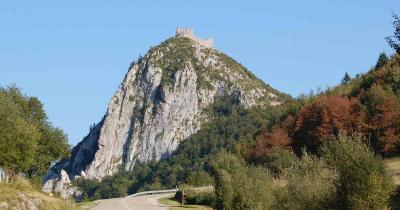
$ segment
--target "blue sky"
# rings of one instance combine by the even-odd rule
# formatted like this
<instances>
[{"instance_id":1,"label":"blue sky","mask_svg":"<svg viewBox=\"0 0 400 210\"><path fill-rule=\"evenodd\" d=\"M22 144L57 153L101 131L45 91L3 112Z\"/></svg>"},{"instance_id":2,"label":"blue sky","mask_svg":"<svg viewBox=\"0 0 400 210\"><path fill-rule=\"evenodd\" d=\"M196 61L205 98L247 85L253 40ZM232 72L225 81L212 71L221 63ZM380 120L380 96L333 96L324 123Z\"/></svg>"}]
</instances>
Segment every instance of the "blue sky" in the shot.
<instances>
[{"instance_id":1,"label":"blue sky","mask_svg":"<svg viewBox=\"0 0 400 210\"><path fill-rule=\"evenodd\" d=\"M347 70L351 75L367 71L375 62L380 52L392 53L385 42L384 37L393 34L391 11L400 12L400 0L369 0L261 1L236 1L232 0L204 1L171 0L167 1L102 1L98 0L40 1L2 1L0 8L0 86L6 86L15 82L28 95L37 96L44 104L49 117L55 126L62 128L67 134L73 146L89 131L89 125L99 121L105 112L108 102L124 77L130 62L153 46L174 35L176 27L192 27L200 37L214 37L216 47L245 65L259 77L277 89L296 96L318 87L332 86L338 83Z\"/></svg>"}]
</instances>

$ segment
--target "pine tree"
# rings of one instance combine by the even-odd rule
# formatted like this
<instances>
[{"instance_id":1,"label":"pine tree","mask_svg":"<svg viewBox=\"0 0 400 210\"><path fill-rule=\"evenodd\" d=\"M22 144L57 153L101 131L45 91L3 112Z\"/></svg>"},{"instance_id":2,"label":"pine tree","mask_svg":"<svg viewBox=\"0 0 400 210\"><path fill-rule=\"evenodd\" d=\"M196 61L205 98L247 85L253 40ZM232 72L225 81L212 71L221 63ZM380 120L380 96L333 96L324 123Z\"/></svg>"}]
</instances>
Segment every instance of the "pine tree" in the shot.
<instances>
[{"instance_id":1,"label":"pine tree","mask_svg":"<svg viewBox=\"0 0 400 210\"><path fill-rule=\"evenodd\" d=\"M388 61L389 59L385 53L380 53L380 54L377 61L375 68L378 69L385 65Z\"/></svg>"},{"instance_id":2,"label":"pine tree","mask_svg":"<svg viewBox=\"0 0 400 210\"><path fill-rule=\"evenodd\" d=\"M347 73L349 72L346 72L341 82L342 85L347 84L351 81L351 78L349 74Z\"/></svg>"}]
</instances>

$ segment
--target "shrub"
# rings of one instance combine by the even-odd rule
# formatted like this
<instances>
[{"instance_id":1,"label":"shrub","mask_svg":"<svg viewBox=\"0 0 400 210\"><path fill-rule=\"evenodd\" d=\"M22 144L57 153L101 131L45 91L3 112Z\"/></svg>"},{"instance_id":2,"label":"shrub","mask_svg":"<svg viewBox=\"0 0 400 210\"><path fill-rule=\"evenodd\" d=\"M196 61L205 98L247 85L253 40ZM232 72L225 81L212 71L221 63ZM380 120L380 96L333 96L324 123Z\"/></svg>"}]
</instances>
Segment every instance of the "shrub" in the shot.
<instances>
[{"instance_id":1,"label":"shrub","mask_svg":"<svg viewBox=\"0 0 400 210\"><path fill-rule=\"evenodd\" d=\"M302 158L295 160L291 167L285 170L282 177L286 183L279 189L276 191L277 195L277 201L274 209L308 209L327 209L336 196L335 180L338 178L334 170L329 169L325 162L312 155L310 155L304 152Z\"/></svg>"},{"instance_id":2,"label":"shrub","mask_svg":"<svg viewBox=\"0 0 400 210\"><path fill-rule=\"evenodd\" d=\"M271 170L275 175L279 175L284 170L290 167L296 158L295 154L292 151L276 148L266 155L263 159L262 165Z\"/></svg>"},{"instance_id":3,"label":"shrub","mask_svg":"<svg viewBox=\"0 0 400 210\"><path fill-rule=\"evenodd\" d=\"M367 145L363 143L361 137L355 135L347 137L340 134L336 141L331 141L325 144L322 148L322 157L330 167L338 172L339 177L336 183L337 195L335 202L336 208L341 209L382 209L386 208L392 189L392 185L390 179L387 175L381 159L374 154Z\"/></svg>"},{"instance_id":4,"label":"shrub","mask_svg":"<svg viewBox=\"0 0 400 210\"><path fill-rule=\"evenodd\" d=\"M247 181L249 184L249 191L245 193L248 198L249 205L250 209L258 209L262 210L266 209L270 209L274 202L275 198L273 193L274 189L273 184L273 180L270 171L269 171L262 167L249 166L247 169Z\"/></svg>"},{"instance_id":5,"label":"shrub","mask_svg":"<svg viewBox=\"0 0 400 210\"><path fill-rule=\"evenodd\" d=\"M73 183L74 185L79 187L79 188L83 193L83 199L94 200L101 199L105 199L119 197L128 196L128 188L131 182L128 177L124 171L120 171L113 176L108 176L104 177L101 181L95 180L85 179L83 178L75 179Z\"/></svg>"},{"instance_id":6,"label":"shrub","mask_svg":"<svg viewBox=\"0 0 400 210\"><path fill-rule=\"evenodd\" d=\"M269 172L265 168L259 167L247 167L244 162L244 161L231 154L223 152L215 156L213 163L213 172L215 179L215 187L216 203L215 207L218 209L270 209L274 200L272 189L272 178Z\"/></svg>"},{"instance_id":7,"label":"shrub","mask_svg":"<svg viewBox=\"0 0 400 210\"><path fill-rule=\"evenodd\" d=\"M186 178L185 182L190 185L192 186L196 186L200 187L210 185L212 185L214 182L213 178L207 173L205 171L201 170L197 170L193 172L190 172L188 177Z\"/></svg>"},{"instance_id":8,"label":"shrub","mask_svg":"<svg viewBox=\"0 0 400 210\"><path fill-rule=\"evenodd\" d=\"M78 186L81 192L82 190L83 194L83 200L87 200L85 199L91 200L100 199L101 197L99 193L96 194L96 193L99 189L101 184L99 181L95 180L86 179L82 178L78 178L73 181L73 185Z\"/></svg>"},{"instance_id":9,"label":"shrub","mask_svg":"<svg viewBox=\"0 0 400 210\"><path fill-rule=\"evenodd\" d=\"M207 206L214 207L215 205L215 195L214 191L210 190L201 191L197 190L185 190L185 204L205 205ZM182 192L180 191L178 191L175 196L175 198L177 201L181 201Z\"/></svg>"}]
</instances>

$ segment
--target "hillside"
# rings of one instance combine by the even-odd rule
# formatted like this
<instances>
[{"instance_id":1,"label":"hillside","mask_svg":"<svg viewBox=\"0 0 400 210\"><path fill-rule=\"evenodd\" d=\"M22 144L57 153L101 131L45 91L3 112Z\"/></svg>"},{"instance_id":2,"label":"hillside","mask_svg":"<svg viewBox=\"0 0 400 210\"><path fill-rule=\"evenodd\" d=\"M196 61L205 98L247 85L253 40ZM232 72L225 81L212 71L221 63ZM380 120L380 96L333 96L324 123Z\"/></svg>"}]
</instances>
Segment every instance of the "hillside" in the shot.
<instances>
[{"instance_id":1,"label":"hillside","mask_svg":"<svg viewBox=\"0 0 400 210\"><path fill-rule=\"evenodd\" d=\"M315 95L290 102L285 105L287 111L284 115L281 122L271 128L266 130L259 140L255 149L250 155L250 159L257 161L269 152L274 146L283 147L289 147L299 154L304 147L310 151L317 152L320 146L327 140L332 139L340 133L346 134L355 133L359 134L367 139L372 149L376 152L384 156L398 155L400 151L398 146L400 137L400 93L399 89L400 79L400 59L398 54L390 58L384 57L379 59L376 65L364 74L360 74L348 81Z\"/></svg>"},{"instance_id":2,"label":"hillside","mask_svg":"<svg viewBox=\"0 0 400 210\"><path fill-rule=\"evenodd\" d=\"M96 199L122 196L139 191L168 188L172 188L180 184L199 186L213 184L216 188L216 193L193 199L193 201L213 206L219 209L240 209L239 205L250 205L257 209L291 209L296 206L300 209L324 209L328 206L334 209L364 209L371 204L373 209L389 206L389 196L394 188L388 176L397 180L396 159L388 159L385 166L380 156L384 157L399 155L398 150L400 109L395 108L400 104L398 92L399 56L394 56L362 75L316 96L290 101L280 106L264 108L258 106L246 109L239 103L228 96L219 98L209 107L210 119L198 132L182 142L170 158L156 162L136 164L132 171L120 171L115 175L104 178L101 182L78 179L74 181L88 199ZM394 193L390 205L397 206L398 194ZM240 199L239 203L229 199ZM357 171L349 174L348 171Z\"/></svg>"},{"instance_id":3,"label":"hillside","mask_svg":"<svg viewBox=\"0 0 400 210\"><path fill-rule=\"evenodd\" d=\"M74 190L67 190L70 180L79 177L87 179L101 179L106 176L112 175L122 168L128 171L134 170L138 162L146 162L169 158L182 142L198 132L211 118L210 108L220 98L227 96L233 101L245 109L260 106L268 109L280 105L291 98L287 95L279 92L255 77L251 72L231 58L215 49L205 46L193 39L179 36L169 39L157 46L152 48L142 57L132 63L121 85L109 103L107 112L101 122L91 128L90 133L73 150L72 157L61 162L52 168L46 178L47 182L44 187L44 191L63 191L70 195Z\"/></svg>"},{"instance_id":4,"label":"hillside","mask_svg":"<svg viewBox=\"0 0 400 210\"><path fill-rule=\"evenodd\" d=\"M341 84L319 94L293 100L264 84L239 64L226 64L232 61L219 52L183 37L170 39L154 48L132 65L139 78L145 78L152 67L162 69L152 98L140 98L142 110L137 114L132 116L134 128L132 132L141 131L139 140L148 139L153 147L147 146L142 157L139 152L133 165L126 165L131 159L121 156L124 161L114 170L100 179L88 179L86 172L74 177L73 186L79 188L84 199L96 199L118 197L145 190L166 189L187 185L196 186L215 185L215 192L190 200L196 204L205 204L220 209L241 209L244 205L251 209L324 209L328 207L334 209L381 209L389 206L394 186L389 177L392 172L387 171L381 158L398 155L400 134L399 55L390 58L380 57L375 67L366 73L353 78L344 79ZM166 124L157 124L160 120L152 121L164 113L169 113L174 101L188 96L178 94L173 100L168 98L183 86L189 91L193 90L180 81L185 78L180 69L191 69L191 84L196 84L196 94L190 96L194 99L197 112L198 126L193 133L181 137L179 143L164 156L157 148L158 142L164 142L166 134L163 129L162 136L146 130L147 125L154 131ZM100 139L111 108L121 113L127 111L118 109L118 105L126 103L124 98L133 103L140 103L123 85L128 81L142 92L152 90L153 85L137 85L138 79L132 80L129 71L122 86L110 103L109 111L101 123L93 127L91 134L74 150L73 161L87 161L87 155L76 159L84 149L93 149L89 143L98 143L92 139ZM71 173L71 159L53 167L54 172L60 169L65 185L55 179L50 181L71 190L67 173ZM108 151L109 145L98 144L93 158L102 166L98 170L107 166L107 159L99 159L97 155ZM220 72L216 78L204 63L211 58L223 63L212 66ZM180 111L189 106L177 106L173 116L181 116ZM130 153L132 141L118 154ZM170 60L179 60L185 63L169 64ZM178 125L188 130L187 124L180 124L178 119ZM199 50L207 56L198 57ZM173 51L167 60L161 59ZM206 100L201 99L206 95L212 95ZM267 96L254 94L265 92ZM204 64L201 68L195 66L200 63ZM93 162L88 161L88 170ZM233 66L234 71L226 66ZM151 136L158 136L155 141Z\"/></svg>"},{"instance_id":5,"label":"hillside","mask_svg":"<svg viewBox=\"0 0 400 210\"><path fill-rule=\"evenodd\" d=\"M26 179L21 177L17 177L12 183L8 183L0 182L0 209L7 209L30 210L48 210L75 209L75 205L71 202L65 201L60 198L55 197L44 194L40 191L40 187L36 188Z\"/></svg>"},{"instance_id":6,"label":"hillside","mask_svg":"<svg viewBox=\"0 0 400 210\"><path fill-rule=\"evenodd\" d=\"M388 58L384 55L378 59L377 64L366 73L358 75L350 81L327 90L321 94L310 99L302 110L301 109L296 119L302 120L305 125L308 121L305 118L309 117L307 111L311 111L315 112L320 109L326 111L315 114L314 117L321 116L320 124L307 125L309 129L324 129L326 133L318 132L322 135L328 136L333 134L339 130L346 133L351 132L357 132L368 138L372 148L377 152L385 156L396 155L400 151L398 146L400 134L400 56L395 54L392 58ZM296 132L296 129L300 131L300 127L293 129L293 138L299 138L297 142L301 140ZM305 131L303 126L304 133L310 131ZM298 124L300 121L294 122Z\"/></svg>"},{"instance_id":7,"label":"hillside","mask_svg":"<svg viewBox=\"0 0 400 210\"><path fill-rule=\"evenodd\" d=\"M78 204L71 199L62 199L59 195L55 194L46 194L41 191L41 182L38 180L28 179L22 176L13 177L13 181L8 183L4 182L0 182L0 209L3 210L79 210L88 209L96 205L95 203L82 202Z\"/></svg>"}]
</instances>

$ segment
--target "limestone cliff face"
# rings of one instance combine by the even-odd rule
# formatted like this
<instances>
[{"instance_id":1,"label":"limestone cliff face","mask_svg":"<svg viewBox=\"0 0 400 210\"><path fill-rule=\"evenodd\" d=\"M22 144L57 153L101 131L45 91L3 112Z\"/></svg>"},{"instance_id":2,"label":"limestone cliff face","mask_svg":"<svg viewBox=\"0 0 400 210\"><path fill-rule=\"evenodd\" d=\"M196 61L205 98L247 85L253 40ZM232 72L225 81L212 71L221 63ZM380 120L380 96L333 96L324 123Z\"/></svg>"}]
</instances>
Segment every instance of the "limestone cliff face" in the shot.
<instances>
[{"instance_id":1,"label":"limestone cliff face","mask_svg":"<svg viewBox=\"0 0 400 210\"><path fill-rule=\"evenodd\" d=\"M172 38L155 47L151 48L145 56L132 64L125 78L115 94L110 101L105 116L99 124L95 125L81 143L75 147L71 158L60 163L53 167L46 178L47 184L46 189L54 190L53 183L66 178L60 176L61 171L66 171L70 179L80 176L91 179L100 179L105 176L114 174L120 167L131 170L137 161L148 161L154 159L167 158L177 147L179 143L198 131L207 119L206 109L220 96L226 94L234 95L247 108L255 105L268 106L275 106L283 102L283 95L256 78L249 71L229 57L216 50L205 47L188 38L181 37L179 38Z\"/></svg>"}]
</instances>

